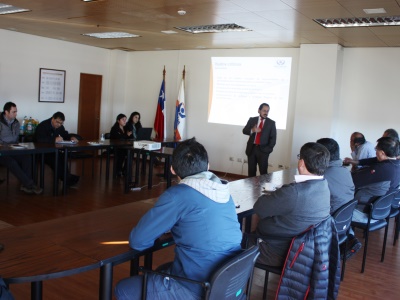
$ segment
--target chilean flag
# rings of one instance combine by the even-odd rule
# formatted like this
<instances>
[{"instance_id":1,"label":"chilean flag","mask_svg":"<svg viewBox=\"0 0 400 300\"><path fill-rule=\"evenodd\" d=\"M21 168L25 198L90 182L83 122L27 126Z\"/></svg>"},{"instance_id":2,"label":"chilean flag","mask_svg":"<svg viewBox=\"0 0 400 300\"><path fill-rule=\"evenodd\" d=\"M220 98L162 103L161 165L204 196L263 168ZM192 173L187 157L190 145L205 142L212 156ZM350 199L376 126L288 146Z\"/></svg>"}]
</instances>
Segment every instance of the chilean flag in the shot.
<instances>
[{"instance_id":1,"label":"chilean flag","mask_svg":"<svg viewBox=\"0 0 400 300\"><path fill-rule=\"evenodd\" d=\"M165 103L165 80L163 79L158 99L157 108L154 124L154 129L156 133L156 139L160 141L162 141L166 136L166 132Z\"/></svg>"}]
</instances>

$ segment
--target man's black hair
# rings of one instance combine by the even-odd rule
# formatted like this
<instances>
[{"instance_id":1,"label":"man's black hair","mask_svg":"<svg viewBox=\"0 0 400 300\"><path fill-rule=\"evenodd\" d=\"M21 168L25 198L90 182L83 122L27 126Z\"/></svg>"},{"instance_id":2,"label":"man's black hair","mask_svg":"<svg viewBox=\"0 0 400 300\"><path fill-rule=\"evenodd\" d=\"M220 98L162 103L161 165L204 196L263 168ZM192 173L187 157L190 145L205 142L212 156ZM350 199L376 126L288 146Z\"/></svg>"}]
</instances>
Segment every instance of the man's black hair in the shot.
<instances>
[{"instance_id":1,"label":"man's black hair","mask_svg":"<svg viewBox=\"0 0 400 300\"><path fill-rule=\"evenodd\" d=\"M54 113L52 117L52 118L56 120L56 119L60 119L61 121L65 121L65 117L63 113L58 111L59 112Z\"/></svg>"},{"instance_id":2,"label":"man's black hair","mask_svg":"<svg viewBox=\"0 0 400 300\"><path fill-rule=\"evenodd\" d=\"M322 138L316 141L318 143L326 147L330 154L330 161L339 160L340 158L340 149L338 144L334 139L330 138Z\"/></svg>"},{"instance_id":3,"label":"man's black hair","mask_svg":"<svg viewBox=\"0 0 400 300\"><path fill-rule=\"evenodd\" d=\"M382 137L377 140L376 150L382 150L385 154L387 156L393 158L398 156L399 154L399 141L390 137Z\"/></svg>"},{"instance_id":4,"label":"man's black hair","mask_svg":"<svg viewBox=\"0 0 400 300\"><path fill-rule=\"evenodd\" d=\"M182 179L188 176L203 172L208 170L208 155L206 150L202 144L198 143L194 137L178 144L172 155L172 166L177 176L178 176Z\"/></svg>"},{"instance_id":5,"label":"man's black hair","mask_svg":"<svg viewBox=\"0 0 400 300\"><path fill-rule=\"evenodd\" d=\"M309 142L305 144L301 147L300 154L300 159L303 159L306 167L309 172L315 175L323 175L329 163L330 156L329 152L326 147L318 143Z\"/></svg>"},{"instance_id":6,"label":"man's black hair","mask_svg":"<svg viewBox=\"0 0 400 300\"><path fill-rule=\"evenodd\" d=\"M261 105L260 103L259 110L262 110L263 107L266 106L269 108L270 108L269 104L265 103L262 103Z\"/></svg>"},{"instance_id":7,"label":"man's black hair","mask_svg":"<svg viewBox=\"0 0 400 300\"><path fill-rule=\"evenodd\" d=\"M9 102L5 103L5 104L3 108L3 112L8 111L9 113L12 107L16 107L16 104L12 102Z\"/></svg>"},{"instance_id":8,"label":"man's black hair","mask_svg":"<svg viewBox=\"0 0 400 300\"><path fill-rule=\"evenodd\" d=\"M399 140L399 136L397 131L394 129L387 129L386 131L385 129L384 135L386 135L386 137L391 137L391 138Z\"/></svg>"}]
</instances>

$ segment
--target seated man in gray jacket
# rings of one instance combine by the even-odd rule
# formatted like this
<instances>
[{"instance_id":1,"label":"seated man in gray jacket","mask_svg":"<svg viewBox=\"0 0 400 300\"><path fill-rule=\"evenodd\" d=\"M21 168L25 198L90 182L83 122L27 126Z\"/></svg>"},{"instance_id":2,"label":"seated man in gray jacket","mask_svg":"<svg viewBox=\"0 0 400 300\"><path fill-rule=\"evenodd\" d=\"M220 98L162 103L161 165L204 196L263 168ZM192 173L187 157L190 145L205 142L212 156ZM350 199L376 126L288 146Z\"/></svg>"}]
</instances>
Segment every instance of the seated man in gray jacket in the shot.
<instances>
[{"instance_id":1,"label":"seated man in gray jacket","mask_svg":"<svg viewBox=\"0 0 400 300\"><path fill-rule=\"evenodd\" d=\"M0 156L0 165L7 167L9 171L17 177L21 183L20 190L28 194L41 194L44 190L35 185L32 176L32 161L30 155L16 155L14 156ZM17 107L15 103L11 102L7 102L4 106L3 113L0 114L0 144L18 144L19 140L20 123L17 119Z\"/></svg>"},{"instance_id":2,"label":"seated man in gray jacket","mask_svg":"<svg viewBox=\"0 0 400 300\"><path fill-rule=\"evenodd\" d=\"M271 193L260 196L254 206L254 211L260 218L256 231L257 234L263 237L263 242L260 243L260 255L257 262L269 265L276 266L282 266L285 260L292 238L306 230L311 226L319 223L329 217L330 213L330 194L327 181L323 177L325 170L329 163L329 153L327 149L319 143L310 143L303 145L300 151L298 165L298 169L299 175L295 175L295 183L283 186L279 189Z\"/></svg>"}]
</instances>

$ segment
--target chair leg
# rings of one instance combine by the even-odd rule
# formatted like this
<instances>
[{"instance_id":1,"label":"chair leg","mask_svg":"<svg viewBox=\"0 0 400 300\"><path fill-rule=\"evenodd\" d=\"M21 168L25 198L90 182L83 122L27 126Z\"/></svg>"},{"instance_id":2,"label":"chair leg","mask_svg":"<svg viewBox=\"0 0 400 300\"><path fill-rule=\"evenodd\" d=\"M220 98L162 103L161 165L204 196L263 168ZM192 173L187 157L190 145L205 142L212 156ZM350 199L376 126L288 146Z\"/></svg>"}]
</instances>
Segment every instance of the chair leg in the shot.
<instances>
[{"instance_id":1,"label":"chair leg","mask_svg":"<svg viewBox=\"0 0 400 300\"><path fill-rule=\"evenodd\" d=\"M344 250L345 248L343 255L342 265L341 272L341 281L343 281L344 277L345 270L346 260L346 252L348 239L346 239L345 241Z\"/></svg>"},{"instance_id":2,"label":"chair leg","mask_svg":"<svg viewBox=\"0 0 400 300\"><path fill-rule=\"evenodd\" d=\"M84 175L84 163L85 159L81 159L82 163L81 168L81 173L83 177Z\"/></svg>"},{"instance_id":3,"label":"chair leg","mask_svg":"<svg viewBox=\"0 0 400 300\"><path fill-rule=\"evenodd\" d=\"M400 224L399 220L400 214L398 214L395 218L395 231L394 235L393 246L397 245L396 244L397 239L398 240L400 228Z\"/></svg>"},{"instance_id":4,"label":"chair leg","mask_svg":"<svg viewBox=\"0 0 400 300\"><path fill-rule=\"evenodd\" d=\"M269 276L269 272L267 271L265 271L264 287L263 292L263 300L266 300L267 292L268 284Z\"/></svg>"},{"instance_id":5,"label":"chair leg","mask_svg":"<svg viewBox=\"0 0 400 300\"><path fill-rule=\"evenodd\" d=\"M367 250L368 246L368 242L369 232L368 230L369 229L365 230L364 234L365 236L364 251L362 263L361 273L364 273L366 260Z\"/></svg>"},{"instance_id":6,"label":"chair leg","mask_svg":"<svg viewBox=\"0 0 400 300\"><path fill-rule=\"evenodd\" d=\"M387 224L385 228L384 239L382 251L381 256L381 262L383 262L384 261L385 253L387 238L389 223L389 218L386 219L387 223Z\"/></svg>"}]
</instances>

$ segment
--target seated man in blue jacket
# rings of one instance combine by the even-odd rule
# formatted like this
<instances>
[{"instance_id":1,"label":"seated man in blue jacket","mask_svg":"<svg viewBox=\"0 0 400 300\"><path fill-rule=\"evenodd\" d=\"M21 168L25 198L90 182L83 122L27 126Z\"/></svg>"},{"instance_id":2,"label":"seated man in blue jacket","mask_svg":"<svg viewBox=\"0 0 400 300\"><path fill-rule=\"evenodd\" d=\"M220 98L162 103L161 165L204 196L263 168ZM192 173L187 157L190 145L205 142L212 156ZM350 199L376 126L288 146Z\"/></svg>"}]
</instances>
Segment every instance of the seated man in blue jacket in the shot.
<instances>
[{"instance_id":1,"label":"seated man in blue jacket","mask_svg":"<svg viewBox=\"0 0 400 300\"><path fill-rule=\"evenodd\" d=\"M254 206L254 211L260 218L256 231L257 235L261 236L263 241L260 244L260 255L258 258L258 262L268 265L275 266L283 266L292 238L307 230L310 226L315 225L326 219L330 216L330 193L327 181L323 175L329 163L330 156L328 150L322 144L309 142L302 146L299 154L298 169L299 175L295 175L295 183L284 185L279 189L271 193L260 196Z\"/></svg>"},{"instance_id":2,"label":"seated man in blue jacket","mask_svg":"<svg viewBox=\"0 0 400 300\"><path fill-rule=\"evenodd\" d=\"M167 271L171 274L199 281L204 281L208 280L213 271L222 263L239 252L242 235L238 221L234 203L230 194L227 183L221 180L208 170L208 156L204 147L193 138L180 143L173 152L171 172L179 177L180 183L167 189L159 198L154 207L143 216L137 225L130 233L129 243L132 248L138 250L143 250L153 246L155 240L170 229L176 245L174 261ZM199 285L178 281L168 277L164 278L158 275L150 274L147 287L147 298L164 300L173 299L202 299L202 291ZM142 287L142 276L135 276L120 281L115 288L115 295L118 300L141 299Z\"/></svg>"}]
</instances>

